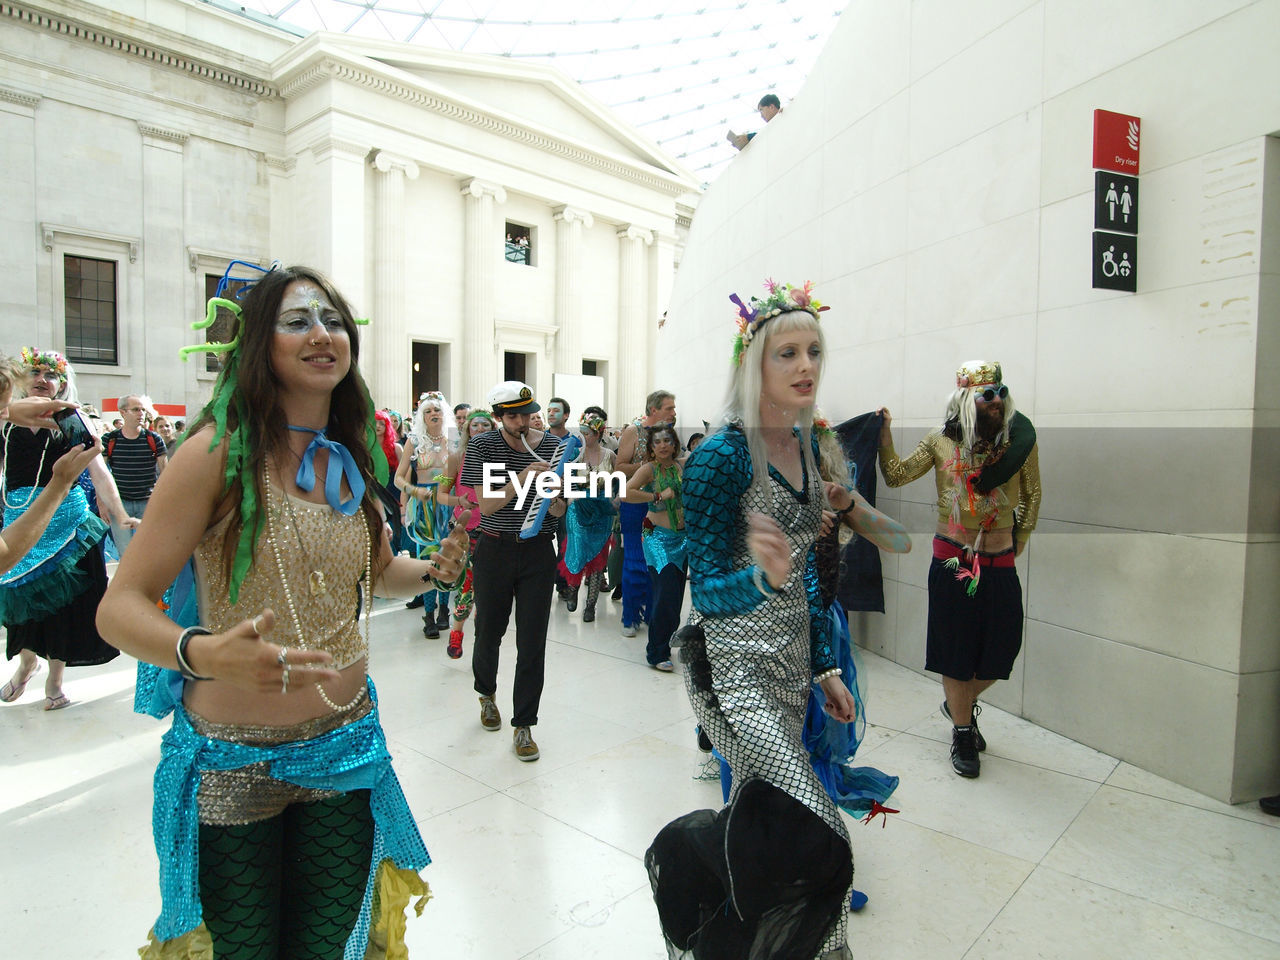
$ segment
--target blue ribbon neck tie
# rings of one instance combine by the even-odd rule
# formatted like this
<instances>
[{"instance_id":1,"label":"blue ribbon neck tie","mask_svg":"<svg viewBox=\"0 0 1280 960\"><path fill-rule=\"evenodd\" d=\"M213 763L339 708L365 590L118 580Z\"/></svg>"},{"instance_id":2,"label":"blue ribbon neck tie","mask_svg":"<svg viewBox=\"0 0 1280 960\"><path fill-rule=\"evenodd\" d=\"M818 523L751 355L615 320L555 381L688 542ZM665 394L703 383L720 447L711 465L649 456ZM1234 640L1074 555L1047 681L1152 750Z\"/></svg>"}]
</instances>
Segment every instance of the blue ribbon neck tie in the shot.
<instances>
[{"instance_id":1,"label":"blue ribbon neck tie","mask_svg":"<svg viewBox=\"0 0 1280 960\"><path fill-rule=\"evenodd\" d=\"M344 445L327 437L324 430L288 425L289 430L314 434L313 438L304 452L295 480L297 487L306 492L313 490L315 485L314 457L318 449L324 448L330 452L330 468L326 468L325 487L325 498L330 507L347 516L353 516L360 507L366 485L351 454ZM341 480L344 476L352 493L351 498L344 502L341 498ZM341 461L341 471L331 469L334 455Z\"/></svg>"}]
</instances>

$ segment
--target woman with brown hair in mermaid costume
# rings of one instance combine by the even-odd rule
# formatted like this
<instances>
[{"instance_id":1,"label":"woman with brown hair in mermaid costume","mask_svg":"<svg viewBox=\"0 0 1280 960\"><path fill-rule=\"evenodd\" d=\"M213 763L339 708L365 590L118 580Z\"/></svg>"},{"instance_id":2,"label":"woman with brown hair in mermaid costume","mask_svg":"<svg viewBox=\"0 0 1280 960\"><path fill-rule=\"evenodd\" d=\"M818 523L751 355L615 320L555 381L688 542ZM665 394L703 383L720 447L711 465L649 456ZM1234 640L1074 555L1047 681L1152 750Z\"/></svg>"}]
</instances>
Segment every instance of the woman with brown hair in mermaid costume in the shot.
<instances>
[{"instance_id":1,"label":"woman with brown hair in mermaid costume","mask_svg":"<svg viewBox=\"0 0 1280 960\"><path fill-rule=\"evenodd\" d=\"M269 271L239 303L220 301L238 316L214 395L155 487L147 518L98 611L102 633L140 660L137 704L146 713L174 713L155 778L154 829L161 874L162 908L147 956L215 956L220 960L262 956L363 957L370 944L383 948L404 930L398 915L411 897L428 892L416 872L430 861L394 775L378 716L376 690L367 676L369 606L373 595L412 596L427 579L450 587L462 571L466 540L461 526L428 561L391 556L376 491L387 464L374 438L373 405L359 372L356 321L337 289L315 271L297 267ZM198 596L198 618L189 616L189 595ZM181 576L190 557L195 578Z\"/></svg>"}]
</instances>

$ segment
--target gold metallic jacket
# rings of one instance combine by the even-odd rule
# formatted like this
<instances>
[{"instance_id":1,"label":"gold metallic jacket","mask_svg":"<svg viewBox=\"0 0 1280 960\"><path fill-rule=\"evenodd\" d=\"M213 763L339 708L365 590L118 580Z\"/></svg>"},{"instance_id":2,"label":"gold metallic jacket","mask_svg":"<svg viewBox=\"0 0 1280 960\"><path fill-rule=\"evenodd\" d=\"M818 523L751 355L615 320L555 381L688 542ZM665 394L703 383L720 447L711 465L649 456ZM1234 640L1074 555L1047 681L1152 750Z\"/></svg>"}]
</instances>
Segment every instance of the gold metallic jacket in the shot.
<instances>
[{"instance_id":1,"label":"gold metallic jacket","mask_svg":"<svg viewBox=\"0 0 1280 960\"><path fill-rule=\"evenodd\" d=\"M892 442L879 448L880 469L888 486L898 487L917 479L933 468L938 495L939 522L946 523L950 520L956 497L963 493L956 489L955 475L947 465L957 456L959 445L938 431L925 437L906 460L898 459ZM1036 525L1041 497L1041 487L1037 444L1031 450L1019 471L1003 485L995 490L998 513L993 529L1006 529L1014 525L1016 503L1017 541L1027 541ZM961 525L968 530L979 530L980 518L978 514L962 508L959 513Z\"/></svg>"}]
</instances>

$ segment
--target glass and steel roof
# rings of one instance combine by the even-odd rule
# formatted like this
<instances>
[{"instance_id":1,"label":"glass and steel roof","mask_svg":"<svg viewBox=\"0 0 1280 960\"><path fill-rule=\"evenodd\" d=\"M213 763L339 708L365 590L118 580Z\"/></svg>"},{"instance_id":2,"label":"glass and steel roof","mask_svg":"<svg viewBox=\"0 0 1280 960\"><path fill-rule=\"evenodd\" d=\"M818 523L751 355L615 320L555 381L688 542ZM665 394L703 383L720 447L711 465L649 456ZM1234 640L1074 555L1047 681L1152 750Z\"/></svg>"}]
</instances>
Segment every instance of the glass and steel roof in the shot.
<instances>
[{"instance_id":1,"label":"glass and steel roof","mask_svg":"<svg viewBox=\"0 0 1280 960\"><path fill-rule=\"evenodd\" d=\"M755 131L764 124L754 108L762 95L774 92L784 104L798 91L848 0L465 0L206 0L301 35L320 30L413 43L462 52L490 54L554 65L704 181L711 182L736 153L725 139L726 130Z\"/></svg>"}]
</instances>

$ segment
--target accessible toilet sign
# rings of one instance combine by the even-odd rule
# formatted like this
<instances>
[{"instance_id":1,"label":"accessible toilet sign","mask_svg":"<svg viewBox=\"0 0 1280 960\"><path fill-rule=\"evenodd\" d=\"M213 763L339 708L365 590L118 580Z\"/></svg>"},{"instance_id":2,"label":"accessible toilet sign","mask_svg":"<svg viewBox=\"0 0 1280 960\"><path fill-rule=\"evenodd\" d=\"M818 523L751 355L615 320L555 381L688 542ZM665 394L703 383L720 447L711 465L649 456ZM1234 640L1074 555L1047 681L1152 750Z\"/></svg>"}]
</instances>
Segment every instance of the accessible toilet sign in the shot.
<instances>
[{"instance_id":1,"label":"accessible toilet sign","mask_svg":"<svg viewBox=\"0 0 1280 960\"><path fill-rule=\"evenodd\" d=\"M1095 171L1094 231L1092 237L1092 288L1136 292L1137 284L1138 185L1141 121L1138 117L1097 109L1094 113L1093 164Z\"/></svg>"}]
</instances>

